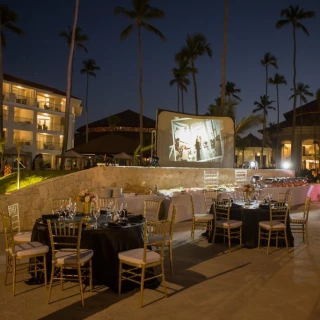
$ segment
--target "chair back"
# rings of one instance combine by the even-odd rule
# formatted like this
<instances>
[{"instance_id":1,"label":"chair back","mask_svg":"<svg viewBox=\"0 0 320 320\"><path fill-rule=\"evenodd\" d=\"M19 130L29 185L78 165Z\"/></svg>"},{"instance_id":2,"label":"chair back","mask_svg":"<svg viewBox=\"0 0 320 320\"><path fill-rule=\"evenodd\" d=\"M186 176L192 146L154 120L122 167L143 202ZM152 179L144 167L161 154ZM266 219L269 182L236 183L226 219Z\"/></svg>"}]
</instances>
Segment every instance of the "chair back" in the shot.
<instances>
[{"instance_id":1,"label":"chair back","mask_svg":"<svg viewBox=\"0 0 320 320\"><path fill-rule=\"evenodd\" d=\"M286 226L287 224L287 219L289 210L289 206L287 202L285 201L280 201L275 203L272 206L269 200L270 219L270 225L272 225L272 221L278 221L282 223Z\"/></svg>"},{"instance_id":2,"label":"chair back","mask_svg":"<svg viewBox=\"0 0 320 320\"><path fill-rule=\"evenodd\" d=\"M148 221L158 221L159 219L160 208L161 206L162 200L158 201L159 200L144 200L144 216L147 220Z\"/></svg>"},{"instance_id":3,"label":"chair back","mask_svg":"<svg viewBox=\"0 0 320 320\"><path fill-rule=\"evenodd\" d=\"M71 198L61 198L59 199L51 199L50 203L51 205L51 209L53 214L57 212L60 208L66 208L71 202Z\"/></svg>"},{"instance_id":4,"label":"chair back","mask_svg":"<svg viewBox=\"0 0 320 320\"><path fill-rule=\"evenodd\" d=\"M217 199L218 192L214 190L204 190L203 192L205 204L207 213L209 213L211 209L212 203L213 205L214 200L218 200Z\"/></svg>"},{"instance_id":5,"label":"chair back","mask_svg":"<svg viewBox=\"0 0 320 320\"><path fill-rule=\"evenodd\" d=\"M214 217L215 221L219 220L220 221L229 221L230 219L230 213L231 203L230 199L228 199L219 201L218 200L214 201Z\"/></svg>"},{"instance_id":6,"label":"chair back","mask_svg":"<svg viewBox=\"0 0 320 320\"><path fill-rule=\"evenodd\" d=\"M154 227L156 231L157 232L152 235L156 234L157 235L161 235L161 242L157 240L156 245L157 249L155 251L160 252L161 257L163 258L164 254L165 240L168 230L169 220L160 220L162 221L158 221L154 222ZM146 262L146 258L147 252L148 250L152 250L152 243L148 243L148 224L145 220L144 225L144 229L143 233L144 239L144 246L143 261Z\"/></svg>"},{"instance_id":7,"label":"chair back","mask_svg":"<svg viewBox=\"0 0 320 320\"><path fill-rule=\"evenodd\" d=\"M2 214L2 221L4 230L5 240L5 245L7 253L11 248L11 253L13 257L15 254L15 250L14 231L12 225L12 219L10 215Z\"/></svg>"},{"instance_id":8,"label":"chair back","mask_svg":"<svg viewBox=\"0 0 320 320\"><path fill-rule=\"evenodd\" d=\"M277 197L277 201L280 202L287 202L289 205L291 202L293 194L289 192L279 192Z\"/></svg>"},{"instance_id":9,"label":"chair back","mask_svg":"<svg viewBox=\"0 0 320 320\"><path fill-rule=\"evenodd\" d=\"M80 259L80 247L82 226L82 222L72 222L53 220L47 220L47 221L52 251L52 260L56 260L56 251L63 249L72 249L77 251L77 256L78 262Z\"/></svg>"},{"instance_id":10,"label":"chair back","mask_svg":"<svg viewBox=\"0 0 320 320\"><path fill-rule=\"evenodd\" d=\"M118 199L109 197L103 198L99 197L101 198L98 198L98 207L103 210L112 210L116 207L117 203L117 200Z\"/></svg>"},{"instance_id":11,"label":"chair back","mask_svg":"<svg viewBox=\"0 0 320 320\"><path fill-rule=\"evenodd\" d=\"M13 232L16 233L20 232L20 222L19 211L19 207L18 203L14 203L16 204L9 205L8 208L8 215L10 216L11 220L11 227Z\"/></svg>"},{"instance_id":12,"label":"chair back","mask_svg":"<svg viewBox=\"0 0 320 320\"><path fill-rule=\"evenodd\" d=\"M303 217L307 223L308 220L309 212L311 203L311 199L312 198L308 197L305 199L305 203Z\"/></svg>"}]
</instances>

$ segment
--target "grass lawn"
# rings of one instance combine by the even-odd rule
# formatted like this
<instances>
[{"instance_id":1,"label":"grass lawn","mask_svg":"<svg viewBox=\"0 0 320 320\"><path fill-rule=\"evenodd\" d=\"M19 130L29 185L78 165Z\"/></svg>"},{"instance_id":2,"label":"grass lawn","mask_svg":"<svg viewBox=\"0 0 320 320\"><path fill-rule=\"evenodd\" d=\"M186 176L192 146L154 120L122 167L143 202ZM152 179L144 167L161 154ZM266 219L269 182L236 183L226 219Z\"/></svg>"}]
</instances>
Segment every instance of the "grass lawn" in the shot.
<instances>
[{"instance_id":1,"label":"grass lawn","mask_svg":"<svg viewBox=\"0 0 320 320\"><path fill-rule=\"evenodd\" d=\"M45 180L59 176L68 174L73 173L73 171L67 170L47 170L43 171L20 171L20 189ZM4 177L0 177L0 194L2 194L16 190L17 190L17 173L15 172Z\"/></svg>"}]
</instances>

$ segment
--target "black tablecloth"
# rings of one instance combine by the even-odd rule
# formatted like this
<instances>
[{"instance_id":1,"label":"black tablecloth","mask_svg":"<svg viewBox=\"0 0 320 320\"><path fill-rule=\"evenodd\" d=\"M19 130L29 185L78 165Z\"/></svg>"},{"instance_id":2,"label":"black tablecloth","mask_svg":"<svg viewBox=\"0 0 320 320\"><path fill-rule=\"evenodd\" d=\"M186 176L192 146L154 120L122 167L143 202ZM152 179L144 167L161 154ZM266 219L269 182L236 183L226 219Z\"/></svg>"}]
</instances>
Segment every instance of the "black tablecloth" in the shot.
<instances>
[{"instance_id":1,"label":"black tablecloth","mask_svg":"<svg viewBox=\"0 0 320 320\"><path fill-rule=\"evenodd\" d=\"M270 217L269 209L263 209L259 208L255 209L237 208L231 208L230 215L230 219L235 220L239 220L243 222L242 229L242 242L245 247L249 248L253 248L258 246L258 242L259 224L260 221L269 221ZM288 218L286 231L287 233L288 245L293 248L294 245L294 239L291 230L290 224ZM215 242L219 242L223 241L223 237L216 236ZM285 241L280 239L279 242L279 246L285 246ZM275 245L275 240L271 240L271 245ZM262 241L260 245L265 245ZM210 243L213 239L209 239Z\"/></svg>"},{"instance_id":2,"label":"black tablecloth","mask_svg":"<svg viewBox=\"0 0 320 320\"><path fill-rule=\"evenodd\" d=\"M119 265L118 254L119 252L143 247L143 223L136 223L120 228L111 228L103 227L96 230L92 229L83 229L81 237L81 248L86 249L91 249L95 252L92 259L93 273L93 285L105 285L117 292L118 284L118 279ZM32 236L32 241L38 241L49 246L50 250L47 256L48 280L51 270L51 256L50 239L47 225L42 223L42 219L38 219L33 227Z\"/></svg>"}]
</instances>

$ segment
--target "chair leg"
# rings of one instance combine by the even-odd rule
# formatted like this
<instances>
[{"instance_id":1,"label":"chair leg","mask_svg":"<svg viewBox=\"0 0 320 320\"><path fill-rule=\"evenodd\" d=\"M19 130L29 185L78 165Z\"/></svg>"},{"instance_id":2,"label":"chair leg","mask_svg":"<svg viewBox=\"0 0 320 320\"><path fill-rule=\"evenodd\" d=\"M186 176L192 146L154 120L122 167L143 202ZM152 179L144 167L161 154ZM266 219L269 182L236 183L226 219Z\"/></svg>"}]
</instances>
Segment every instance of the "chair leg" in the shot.
<instances>
[{"instance_id":1,"label":"chair leg","mask_svg":"<svg viewBox=\"0 0 320 320\"><path fill-rule=\"evenodd\" d=\"M162 281L164 292L165 297L167 298L166 282L165 279L164 264L164 259L162 259L161 264Z\"/></svg>"},{"instance_id":2,"label":"chair leg","mask_svg":"<svg viewBox=\"0 0 320 320\"><path fill-rule=\"evenodd\" d=\"M284 232L285 240L287 251L289 254L289 249L288 245L287 234L286 229L282 232Z\"/></svg>"},{"instance_id":3,"label":"chair leg","mask_svg":"<svg viewBox=\"0 0 320 320\"><path fill-rule=\"evenodd\" d=\"M7 278L9 266L10 261L9 258L8 252L6 252L6 263L5 272L4 283L5 287L7 284Z\"/></svg>"},{"instance_id":4,"label":"chair leg","mask_svg":"<svg viewBox=\"0 0 320 320\"><path fill-rule=\"evenodd\" d=\"M305 238L305 230L304 225L301 225L302 229L303 243L306 243Z\"/></svg>"},{"instance_id":5,"label":"chair leg","mask_svg":"<svg viewBox=\"0 0 320 320\"><path fill-rule=\"evenodd\" d=\"M60 270L60 279L61 289L63 292L63 267L61 267Z\"/></svg>"},{"instance_id":6,"label":"chair leg","mask_svg":"<svg viewBox=\"0 0 320 320\"><path fill-rule=\"evenodd\" d=\"M271 233L271 229L269 230L268 239L267 254L268 256L270 247Z\"/></svg>"},{"instance_id":7,"label":"chair leg","mask_svg":"<svg viewBox=\"0 0 320 320\"><path fill-rule=\"evenodd\" d=\"M196 221L192 220L192 225L191 236L192 240L194 240L194 236L195 226L195 222Z\"/></svg>"},{"instance_id":8,"label":"chair leg","mask_svg":"<svg viewBox=\"0 0 320 320\"><path fill-rule=\"evenodd\" d=\"M121 292L121 288L122 272L122 263L120 259L119 266L119 271L118 286L118 293L120 296Z\"/></svg>"},{"instance_id":9,"label":"chair leg","mask_svg":"<svg viewBox=\"0 0 320 320\"><path fill-rule=\"evenodd\" d=\"M50 281L48 294L47 303L48 305L49 303L51 294L53 282L54 274L55 270L55 266L53 263L52 266Z\"/></svg>"},{"instance_id":10,"label":"chair leg","mask_svg":"<svg viewBox=\"0 0 320 320\"><path fill-rule=\"evenodd\" d=\"M309 246L309 242L308 229L308 225L306 224L304 225L305 233L306 241L306 245Z\"/></svg>"},{"instance_id":11,"label":"chair leg","mask_svg":"<svg viewBox=\"0 0 320 320\"><path fill-rule=\"evenodd\" d=\"M228 240L229 254L231 251L231 230L232 229L228 228Z\"/></svg>"},{"instance_id":12,"label":"chair leg","mask_svg":"<svg viewBox=\"0 0 320 320\"><path fill-rule=\"evenodd\" d=\"M214 226L213 234L213 238L212 242L214 243L215 242L216 230L216 223Z\"/></svg>"},{"instance_id":13,"label":"chair leg","mask_svg":"<svg viewBox=\"0 0 320 320\"><path fill-rule=\"evenodd\" d=\"M90 258L89 265L89 280L90 292L92 292L92 261Z\"/></svg>"},{"instance_id":14,"label":"chair leg","mask_svg":"<svg viewBox=\"0 0 320 320\"><path fill-rule=\"evenodd\" d=\"M82 306L84 306L84 298L83 289L82 280L81 267L79 263L78 268L78 276L79 286L81 298Z\"/></svg>"},{"instance_id":15,"label":"chair leg","mask_svg":"<svg viewBox=\"0 0 320 320\"><path fill-rule=\"evenodd\" d=\"M242 247L242 226L240 226L240 247Z\"/></svg>"},{"instance_id":16,"label":"chair leg","mask_svg":"<svg viewBox=\"0 0 320 320\"><path fill-rule=\"evenodd\" d=\"M172 241L170 241L169 246L170 263L171 271L172 276L173 274L173 258Z\"/></svg>"},{"instance_id":17,"label":"chair leg","mask_svg":"<svg viewBox=\"0 0 320 320\"><path fill-rule=\"evenodd\" d=\"M258 249L260 249L260 239L261 233L261 229L259 226L258 239Z\"/></svg>"},{"instance_id":18,"label":"chair leg","mask_svg":"<svg viewBox=\"0 0 320 320\"><path fill-rule=\"evenodd\" d=\"M13 267L12 265L13 271L12 269L13 277L13 296L15 296L15 291L16 275L16 259L14 258L12 259Z\"/></svg>"},{"instance_id":19,"label":"chair leg","mask_svg":"<svg viewBox=\"0 0 320 320\"><path fill-rule=\"evenodd\" d=\"M140 292L140 308L142 308L143 300L144 283L145 279L145 266L143 265L141 269L141 277Z\"/></svg>"},{"instance_id":20,"label":"chair leg","mask_svg":"<svg viewBox=\"0 0 320 320\"><path fill-rule=\"evenodd\" d=\"M46 259L46 254L44 254L43 259L43 268L44 278L45 284L45 288L47 288L47 274Z\"/></svg>"}]
</instances>

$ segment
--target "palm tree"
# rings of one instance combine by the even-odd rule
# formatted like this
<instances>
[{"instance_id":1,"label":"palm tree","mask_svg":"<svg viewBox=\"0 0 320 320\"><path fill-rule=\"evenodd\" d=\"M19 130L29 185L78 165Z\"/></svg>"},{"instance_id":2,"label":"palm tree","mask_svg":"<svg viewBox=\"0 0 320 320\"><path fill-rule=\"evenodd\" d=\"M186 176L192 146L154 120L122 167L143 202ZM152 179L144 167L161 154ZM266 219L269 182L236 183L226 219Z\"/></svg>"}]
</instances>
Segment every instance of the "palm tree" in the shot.
<instances>
[{"instance_id":1,"label":"palm tree","mask_svg":"<svg viewBox=\"0 0 320 320\"><path fill-rule=\"evenodd\" d=\"M115 14L122 14L134 22L128 26L121 32L120 37L121 40L125 40L133 31L136 27L138 30L138 37L139 59L139 84L140 106L140 146L143 151L143 90L142 53L142 37L141 32L143 28L150 32L160 37L163 41L167 41L166 40L165 36L156 28L148 23L151 19L162 19L166 16L162 10L150 6L149 0L132 0L133 9L126 9L123 7L116 7L114 11ZM143 152L140 152L141 161L143 161Z\"/></svg>"},{"instance_id":2,"label":"palm tree","mask_svg":"<svg viewBox=\"0 0 320 320\"><path fill-rule=\"evenodd\" d=\"M3 67L2 54L2 50L6 45L4 33L4 29L11 31L19 35L23 35L22 31L19 27L15 26L18 21L18 15L13 11L6 5L0 5L0 139L4 137L3 126Z\"/></svg>"},{"instance_id":3,"label":"palm tree","mask_svg":"<svg viewBox=\"0 0 320 320\"><path fill-rule=\"evenodd\" d=\"M215 99L215 103L209 105L208 109L207 107L208 112L204 115L216 116L223 117L231 117L234 121L235 117L235 106L239 104L238 103L237 101L229 101L224 104L224 108L222 105L221 101L221 97L220 96Z\"/></svg>"},{"instance_id":4,"label":"palm tree","mask_svg":"<svg viewBox=\"0 0 320 320\"><path fill-rule=\"evenodd\" d=\"M195 74L196 74L195 70L195 60L199 57L207 55L212 59L212 50L210 45L207 41L206 37L201 34L198 33L191 35L188 34L186 40L186 45L183 46L180 51L176 56L177 61L187 61L190 65L193 70L192 74L194 87L195 107L195 112L198 116L198 103L197 86Z\"/></svg>"},{"instance_id":5,"label":"palm tree","mask_svg":"<svg viewBox=\"0 0 320 320\"><path fill-rule=\"evenodd\" d=\"M270 52L266 52L262 60L260 61L262 66L266 67L265 68L266 76L265 91L265 95L268 96L268 67L269 65L274 67L277 69L278 69L277 62L277 60L275 56L273 56Z\"/></svg>"},{"instance_id":6,"label":"palm tree","mask_svg":"<svg viewBox=\"0 0 320 320\"><path fill-rule=\"evenodd\" d=\"M78 49L82 49L87 53L88 51L86 47L83 43L89 40L89 36L83 33L83 30L79 27L77 25L75 32L75 47ZM65 39L67 45L70 46L71 44L72 34L72 30L71 26L68 26L68 30L66 31L61 31L59 34L59 36Z\"/></svg>"},{"instance_id":7,"label":"palm tree","mask_svg":"<svg viewBox=\"0 0 320 320\"><path fill-rule=\"evenodd\" d=\"M278 168L278 156L279 138L279 117L280 113L279 98L279 85L282 84L287 84L286 80L284 76L278 73L276 73L272 79L270 76L269 81L269 83L275 85L276 87L276 92L277 110L277 129L276 148L276 168Z\"/></svg>"},{"instance_id":8,"label":"palm tree","mask_svg":"<svg viewBox=\"0 0 320 320\"><path fill-rule=\"evenodd\" d=\"M260 101L255 101L254 104L256 107L253 111L253 113L260 112L258 111L262 112L263 118L263 133L262 144L260 162L260 167L263 167L264 143L265 145L265 134L266 124L267 120L268 110L274 110L276 109L272 106L270 105L275 101L269 101L269 97L265 95L261 96L260 97Z\"/></svg>"},{"instance_id":9,"label":"palm tree","mask_svg":"<svg viewBox=\"0 0 320 320\"><path fill-rule=\"evenodd\" d=\"M223 44L222 59L222 63L221 82L221 103L223 107L225 105L226 95L226 63L227 49L228 29L228 0L224 0L224 37Z\"/></svg>"},{"instance_id":10,"label":"palm tree","mask_svg":"<svg viewBox=\"0 0 320 320\"><path fill-rule=\"evenodd\" d=\"M178 113L180 110L180 105L179 101L180 95L180 90L181 92L181 109L184 114L184 92L187 92L187 87L190 83L190 81L188 78L188 74L192 72L193 72L193 69L189 67L188 66L187 62L183 61L178 61L176 62L180 65L179 66L178 68L173 68L172 71L174 78L169 82L170 86L172 86L177 83L178 103ZM198 70L195 70L196 74Z\"/></svg>"},{"instance_id":11,"label":"palm tree","mask_svg":"<svg viewBox=\"0 0 320 320\"><path fill-rule=\"evenodd\" d=\"M62 149L60 169L64 169L65 161L65 153L67 149L68 142L69 124L69 118L71 106L70 104L71 100L71 96L72 74L72 70L74 53L75 41L76 28L77 24L79 5L79 0L75 0L75 6L74 19L71 36L70 43L70 48L68 60L67 71L67 79L66 98L65 119L64 132Z\"/></svg>"},{"instance_id":12,"label":"palm tree","mask_svg":"<svg viewBox=\"0 0 320 320\"><path fill-rule=\"evenodd\" d=\"M113 131L114 132L117 125L119 124L120 120L118 116L116 115L111 115L108 118L108 122L110 129L111 127L111 132L113 135Z\"/></svg>"},{"instance_id":13,"label":"palm tree","mask_svg":"<svg viewBox=\"0 0 320 320\"><path fill-rule=\"evenodd\" d=\"M83 67L80 71L81 74L85 74L87 75L86 92L86 134L86 143L88 143L88 97L89 81L89 77L91 76L96 77L96 75L95 71L99 71L100 69L100 67L96 65L96 61L93 59L86 59L88 60L84 60L83 63L84 69Z\"/></svg>"},{"instance_id":14,"label":"palm tree","mask_svg":"<svg viewBox=\"0 0 320 320\"><path fill-rule=\"evenodd\" d=\"M299 22L302 20L315 18L315 11L306 11L302 8L300 9L299 5L294 6L290 5L289 7L281 10L280 13L281 17L286 18L279 20L276 24L276 28L281 28L287 25L292 25L293 35L293 88L296 93L296 29L301 29L305 34L309 36L308 31L304 25ZM292 130L291 161L297 169L296 161L299 159L296 159L295 154L296 137L295 133L296 121L296 96L294 96L293 101L293 111Z\"/></svg>"},{"instance_id":15,"label":"palm tree","mask_svg":"<svg viewBox=\"0 0 320 320\"><path fill-rule=\"evenodd\" d=\"M241 93L241 89L236 88L236 84L233 82L229 82L228 80L226 84L225 95L228 96L229 103L231 101L231 97L241 102L242 101L241 98L235 93ZM222 84L219 86L222 87Z\"/></svg>"}]
</instances>

